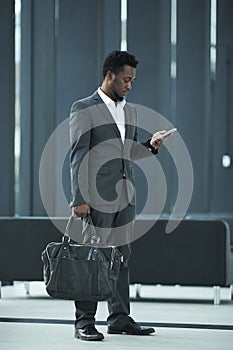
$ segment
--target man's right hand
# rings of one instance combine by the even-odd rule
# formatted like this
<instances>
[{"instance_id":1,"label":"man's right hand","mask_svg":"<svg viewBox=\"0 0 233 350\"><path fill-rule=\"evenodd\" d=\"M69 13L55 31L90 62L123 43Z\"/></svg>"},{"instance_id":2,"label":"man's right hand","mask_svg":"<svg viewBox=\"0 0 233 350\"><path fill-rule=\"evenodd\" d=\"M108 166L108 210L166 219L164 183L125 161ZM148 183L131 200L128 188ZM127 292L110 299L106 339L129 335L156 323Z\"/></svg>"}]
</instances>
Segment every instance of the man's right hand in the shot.
<instances>
[{"instance_id":1,"label":"man's right hand","mask_svg":"<svg viewBox=\"0 0 233 350\"><path fill-rule=\"evenodd\" d=\"M74 217L78 217L85 218L89 213L90 215L90 207L89 205L85 203L86 204L82 204L77 206L72 207L72 214Z\"/></svg>"}]
</instances>

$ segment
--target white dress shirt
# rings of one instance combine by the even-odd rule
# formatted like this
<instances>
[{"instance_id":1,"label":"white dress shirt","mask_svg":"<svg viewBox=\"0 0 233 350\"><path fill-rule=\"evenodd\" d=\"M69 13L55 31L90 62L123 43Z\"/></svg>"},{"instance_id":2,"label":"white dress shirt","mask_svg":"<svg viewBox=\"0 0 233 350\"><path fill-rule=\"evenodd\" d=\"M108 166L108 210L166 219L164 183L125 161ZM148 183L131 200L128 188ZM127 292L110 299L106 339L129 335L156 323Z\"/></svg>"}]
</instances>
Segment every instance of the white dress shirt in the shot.
<instances>
[{"instance_id":1,"label":"white dress shirt","mask_svg":"<svg viewBox=\"0 0 233 350\"><path fill-rule=\"evenodd\" d=\"M124 108L126 101L124 100L117 102L115 102L110 98L102 91L100 87L98 89L98 93L101 98L109 110L120 132L122 141L124 144L125 138L125 115Z\"/></svg>"}]
</instances>

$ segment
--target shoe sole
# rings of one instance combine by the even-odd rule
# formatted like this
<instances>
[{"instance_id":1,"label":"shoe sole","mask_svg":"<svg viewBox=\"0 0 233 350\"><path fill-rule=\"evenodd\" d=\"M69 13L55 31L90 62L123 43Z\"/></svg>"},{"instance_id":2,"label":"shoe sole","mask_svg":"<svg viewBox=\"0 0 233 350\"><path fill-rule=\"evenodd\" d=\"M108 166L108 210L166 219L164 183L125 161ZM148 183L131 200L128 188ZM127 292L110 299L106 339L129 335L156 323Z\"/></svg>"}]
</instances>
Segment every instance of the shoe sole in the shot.
<instances>
[{"instance_id":1,"label":"shoe sole","mask_svg":"<svg viewBox=\"0 0 233 350\"><path fill-rule=\"evenodd\" d=\"M143 335L141 336L145 335L149 335L153 333L155 333L155 331L151 332L147 333L149 332L143 332L143 331L139 333L127 332L119 330L107 330L107 333L110 334L120 334L135 335L140 335L138 336Z\"/></svg>"},{"instance_id":2,"label":"shoe sole","mask_svg":"<svg viewBox=\"0 0 233 350\"><path fill-rule=\"evenodd\" d=\"M79 336L75 336L75 338L85 341L101 341L105 338L104 337L98 338L84 338Z\"/></svg>"}]
</instances>

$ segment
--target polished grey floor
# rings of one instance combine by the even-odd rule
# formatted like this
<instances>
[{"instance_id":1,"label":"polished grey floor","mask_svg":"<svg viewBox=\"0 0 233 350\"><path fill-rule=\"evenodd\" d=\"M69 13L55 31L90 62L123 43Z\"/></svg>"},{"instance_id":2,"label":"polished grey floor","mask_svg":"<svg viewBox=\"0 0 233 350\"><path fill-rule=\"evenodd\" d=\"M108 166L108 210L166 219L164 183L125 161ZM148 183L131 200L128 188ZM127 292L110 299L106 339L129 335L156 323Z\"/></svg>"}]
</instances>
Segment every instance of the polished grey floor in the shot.
<instances>
[{"instance_id":1,"label":"polished grey floor","mask_svg":"<svg viewBox=\"0 0 233 350\"><path fill-rule=\"evenodd\" d=\"M33 349L37 350L84 349L106 349L110 350L117 349L164 349L168 350L185 349L206 350L210 349L223 350L233 350L233 305L229 289L221 288L221 297L222 301L220 305L214 305L212 299L213 292L211 288L194 288L158 286L154 287L144 286L141 291L141 295L145 301L131 301L131 314L140 324L152 323L158 332L154 335L144 337L121 335L107 335L105 322L107 315L106 302L99 303L97 314L97 328L105 334L104 342L84 342L73 338L73 326L74 310L73 303L69 301L55 300L46 295L43 283L37 282L30 283L30 296L25 295L24 283L16 283L12 286L2 287L2 298L0 302L0 350L22 350ZM131 297L135 296L135 288L131 285ZM153 297L153 301L148 299Z\"/></svg>"}]
</instances>

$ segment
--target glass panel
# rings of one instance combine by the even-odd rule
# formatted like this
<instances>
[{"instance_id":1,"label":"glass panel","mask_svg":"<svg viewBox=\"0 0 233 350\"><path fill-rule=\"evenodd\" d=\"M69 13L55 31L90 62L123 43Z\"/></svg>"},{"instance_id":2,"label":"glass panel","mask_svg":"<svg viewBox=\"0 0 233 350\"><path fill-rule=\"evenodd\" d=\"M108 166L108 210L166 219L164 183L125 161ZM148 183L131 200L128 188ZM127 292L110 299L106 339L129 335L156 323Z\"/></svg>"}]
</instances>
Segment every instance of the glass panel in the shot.
<instances>
[{"instance_id":1,"label":"glass panel","mask_svg":"<svg viewBox=\"0 0 233 350\"><path fill-rule=\"evenodd\" d=\"M21 0L15 0L15 144L14 148L15 166L15 215L19 214L19 171L20 149L20 79L21 81L20 72L21 50Z\"/></svg>"},{"instance_id":2,"label":"glass panel","mask_svg":"<svg viewBox=\"0 0 233 350\"><path fill-rule=\"evenodd\" d=\"M122 51L126 51L127 49L127 0L121 0L121 49Z\"/></svg>"},{"instance_id":3,"label":"glass panel","mask_svg":"<svg viewBox=\"0 0 233 350\"><path fill-rule=\"evenodd\" d=\"M211 0L211 19L210 38L210 64L211 76L214 80L216 76L216 53L217 33L217 0Z\"/></svg>"},{"instance_id":4,"label":"glass panel","mask_svg":"<svg viewBox=\"0 0 233 350\"><path fill-rule=\"evenodd\" d=\"M171 0L171 62L170 71L171 77L172 79L176 79L176 53L177 35L177 0Z\"/></svg>"}]
</instances>

